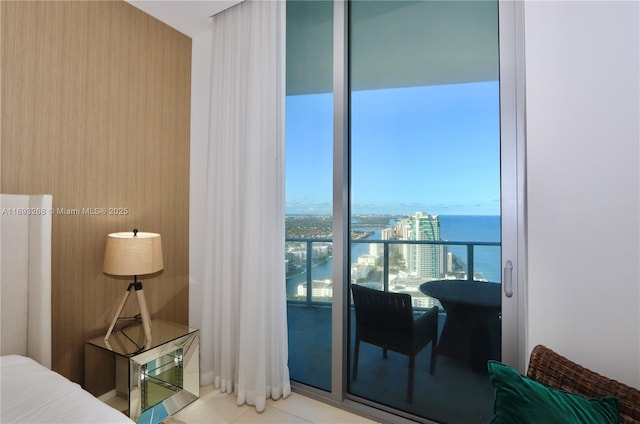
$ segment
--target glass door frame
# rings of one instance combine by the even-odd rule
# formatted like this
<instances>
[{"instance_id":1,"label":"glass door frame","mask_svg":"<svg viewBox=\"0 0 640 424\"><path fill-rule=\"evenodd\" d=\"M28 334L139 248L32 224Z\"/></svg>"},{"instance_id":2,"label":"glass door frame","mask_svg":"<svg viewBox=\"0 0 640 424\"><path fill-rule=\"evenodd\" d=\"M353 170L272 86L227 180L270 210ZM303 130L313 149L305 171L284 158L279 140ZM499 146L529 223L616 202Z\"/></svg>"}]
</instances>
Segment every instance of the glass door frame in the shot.
<instances>
[{"instance_id":1,"label":"glass door frame","mask_svg":"<svg viewBox=\"0 0 640 424\"><path fill-rule=\"evenodd\" d=\"M508 296L502 291L502 361L524 372L526 361L526 232L526 205L524 59L524 6L521 0L498 0L499 19L500 91L501 181L501 222L503 283L511 276L511 286L503 285L503 289L510 289L512 295ZM333 0L333 91L334 97L333 162L333 275L331 393L297 383L293 384L294 389L304 394L376 419L398 422L430 421L399 411L387 412L367 406L373 403L347 393L348 383L348 339L350 251L349 247L350 221L349 121L349 101L348 0Z\"/></svg>"},{"instance_id":2,"label":"glass door frame","mask_svg":"<svg viewBox=\"0 0 640 424\"><path fill-rule=\"evenodd\" d=\"M502 361L524 373L528 354L526 350L527 332L526 317L527 294L526 285L526 154L525 89L524 30L524 4L521 0L498 1L499 14L500 96L501 172L501 216L503 287L502 298Z\"/></svg>"}]
</instances>

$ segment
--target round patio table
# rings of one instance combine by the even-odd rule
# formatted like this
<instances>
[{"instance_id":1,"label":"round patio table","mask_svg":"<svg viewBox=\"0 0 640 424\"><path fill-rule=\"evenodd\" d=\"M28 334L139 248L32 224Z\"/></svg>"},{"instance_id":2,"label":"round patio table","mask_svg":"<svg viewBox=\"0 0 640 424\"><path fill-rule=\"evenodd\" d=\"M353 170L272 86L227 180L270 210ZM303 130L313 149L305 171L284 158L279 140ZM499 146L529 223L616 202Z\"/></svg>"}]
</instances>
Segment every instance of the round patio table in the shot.
<instances>
[{"instance_id":1,"label":"round patio table","mask_svg":"<svg viewBox=\"0 0 640 424\"><path fill-rule=\"evenodd\" d=\"M420 285L421 292L440 301L447 315L438 345L438 353L453 358L471 366L475 371L486 372L487 368L486 362L490 359L500 360L501 330L500 320L501 306L501 285L496 283L464 280L437 280L424 283Z\"/></svg>"}]
</instances>

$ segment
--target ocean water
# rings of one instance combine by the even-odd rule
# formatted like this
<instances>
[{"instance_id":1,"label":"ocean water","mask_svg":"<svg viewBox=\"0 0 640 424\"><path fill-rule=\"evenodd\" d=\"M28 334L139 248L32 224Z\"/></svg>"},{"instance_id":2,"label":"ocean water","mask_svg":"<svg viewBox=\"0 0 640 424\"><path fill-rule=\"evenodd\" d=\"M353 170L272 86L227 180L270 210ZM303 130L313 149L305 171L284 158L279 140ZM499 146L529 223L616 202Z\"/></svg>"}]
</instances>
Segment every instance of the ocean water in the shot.
<instances>
[{"instance_id":1,"label":"ocean water","mask_svg":"<svg viewBox=\"0 0 640 424\"><path fill-rule=\"evenodd\" d=\"M441 238L446 241L469 242L500 242L500 216L476 216L454 215L440 215ZM476 246L474 250L474 262L475 272L480 274L490 282L501 282L501 259L499 246ZM312 271L312 279L318 280L332 277L332 261L330 260L314 267ZM287 295L295 295L298 284L306 282L306 273L287 279ZM351 249L351 261L356 262L358 257L369 252L369 243L353 243ZM448 246L448 249L466 263L466 246ZM380 240L381 227L365 240Z\"/></svg>"},{"instance_id":2,"label":"ocean water","mask_svg":"<svg viewBox=\"0 0 640 424\"><path fill-rule=\"evenodd\" d=\"M440 215L441 238L448 241L500 242L501 238L500 233L500 216L477 216L455 215ZM481 274L488 280L492 282L501 282L501 250L499 246L476 246L474 250L474 262L475 272ZM450 246L447 248L466 263L466 246Z\"/></svg>"}]
</instances>

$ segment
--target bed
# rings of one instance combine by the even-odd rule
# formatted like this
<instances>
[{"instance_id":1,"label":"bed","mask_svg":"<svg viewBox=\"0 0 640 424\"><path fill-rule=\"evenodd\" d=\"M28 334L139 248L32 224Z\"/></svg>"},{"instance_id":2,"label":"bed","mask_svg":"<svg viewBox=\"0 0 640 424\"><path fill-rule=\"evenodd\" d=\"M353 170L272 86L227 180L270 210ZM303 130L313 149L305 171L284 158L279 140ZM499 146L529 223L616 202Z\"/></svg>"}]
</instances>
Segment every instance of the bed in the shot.
<instances>
[{"instance_id":1,"label":"bed","mask_svg":"<svg viewBox=\"0 0 640 424\"><path fill-rule=\"evenodd\" d=\"M1 303L0 362L0 423L126 423L134 423L122 413L100 401L79 386L51 369L51 229L53 212L51 195L34 195L0 194L0 299Z\"/></svg>"}]
</instances>

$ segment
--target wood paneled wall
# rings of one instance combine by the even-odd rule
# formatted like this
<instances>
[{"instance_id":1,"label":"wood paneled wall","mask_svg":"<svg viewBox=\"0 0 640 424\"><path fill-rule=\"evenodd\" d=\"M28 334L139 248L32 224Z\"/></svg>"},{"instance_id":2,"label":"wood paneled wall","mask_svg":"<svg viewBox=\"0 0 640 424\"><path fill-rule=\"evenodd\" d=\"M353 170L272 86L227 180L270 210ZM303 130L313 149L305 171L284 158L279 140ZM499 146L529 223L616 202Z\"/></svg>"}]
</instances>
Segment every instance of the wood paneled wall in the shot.
<instances>
[{"instance_id":1,"label":"wood paneled wall","mask_svg":"<svg viewBox=\"0 0 640 424\"><path fill-rule=\"evenodd\" d=\"M191 39L124 2L116 1L2 1L1 6L1 189L3 193L52 194L54 203L52 253L52 305L53 369L79 383L83 382L84 342L105 332L129 281L106 277L101 271L107 233L134 229L162 233L165 270L158 276L142 280L152 318L161 318L184 324L188 322L188 236ZM137 305L132 295L126 313L135 312ZM89 214L87 208L97 209L97 214Z\"/></svg>"}]
</instances>

